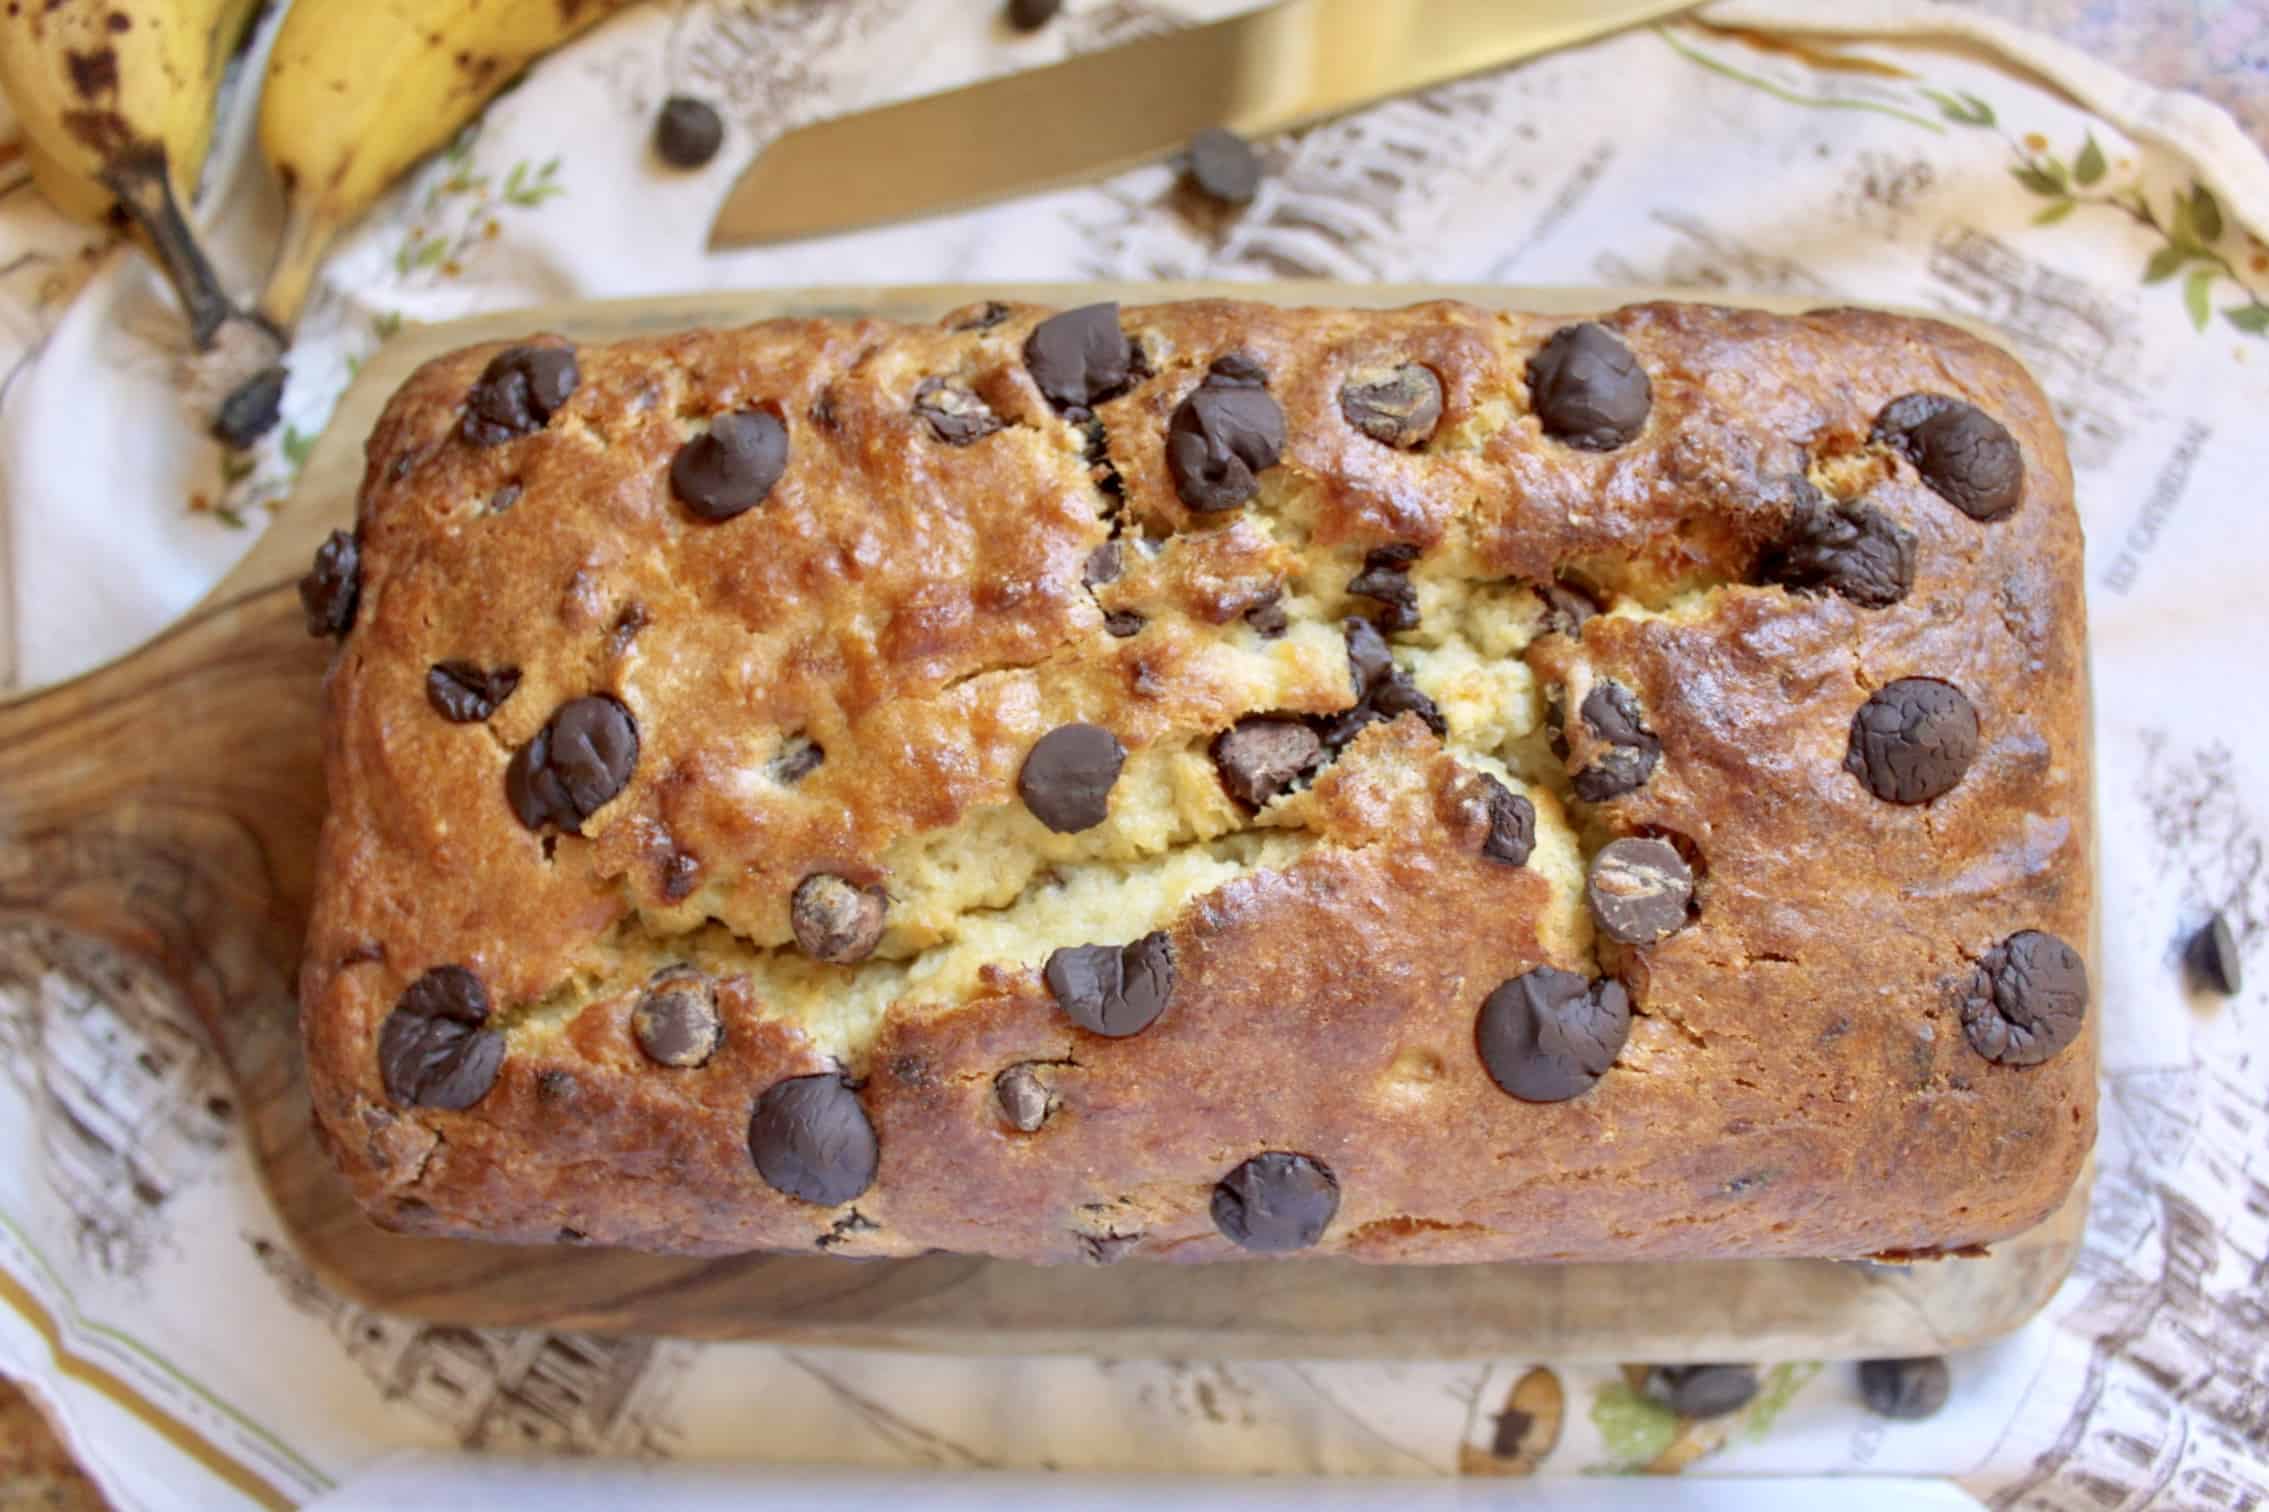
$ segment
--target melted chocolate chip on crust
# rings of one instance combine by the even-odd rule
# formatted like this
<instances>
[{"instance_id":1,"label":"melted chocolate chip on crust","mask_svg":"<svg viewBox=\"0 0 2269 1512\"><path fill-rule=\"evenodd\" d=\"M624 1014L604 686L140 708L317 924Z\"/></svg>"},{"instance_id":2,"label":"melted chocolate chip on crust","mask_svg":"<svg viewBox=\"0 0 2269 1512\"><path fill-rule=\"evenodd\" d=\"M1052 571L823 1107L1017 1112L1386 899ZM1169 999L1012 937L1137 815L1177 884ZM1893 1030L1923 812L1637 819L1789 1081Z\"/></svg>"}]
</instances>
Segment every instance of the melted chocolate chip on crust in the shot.
<instances>
[{"instance_id":1,"label":"melted chocolate chip on crust","mask_svg":"<svg viewBox=\"0 0 2269 1512\"><path fill-rule=\"evenodd\" d=\"M517 687L521 677L519 668L507 666L486 670L469 661L453 660L434 664L429 670L425 686L429 704L444 718L454 723L473 723L486 721Z\"/></svg>"},{"instance_id":2,"label":"melted chocolate chip on crust","mask_svg":"<svg viewBox=\"0 0 2269 1512\"><path fill-rule=\"evenodd\" d=\"M1042 975L1051 994L1070 1019L1094 1033L1114 1038L1129 1037L1151 1026L1170 1004L1175 984L1174 955L1169 937L1156 930L1124 946L1092 945L1059 948L1050 954Z\"/></svg>"},{"instance_id":3,"label":"melted chocolate chip on crust","mask_svg":"<svg viewBox=\"0 0 2269 1512\"><path fill-rule=\"evenodd\" d=\"M704 975L689 968L670 968L657 975L633 1009L631 1024L634 1040L645 1055L658 1064L675 1068L695 1068L707 1062L719 1044L723 1028L715 997L714 984Z\"/></svg>"},{"instance_id":4,"label":"melted chocolate chip on crust","mask_svg":"<svg viewBox=\"0 0 2269 1512\"><path fill-rule=\"evenodd\" d=\"M2077 951L2056 936L2030 929L2012 935L1980 959L1961 1009L1964 1032L1973 1049L1990 1061L2013 1066L2030 1066L2046 1062L2081 1036L2091 997L2085 964Z\"/></svg>"},{"instance_id":5,"label":"melted chocolate chip on crust","mask_svg":"<svg viewBox=\"0 0 2269 1512\"><path fill-rule=\"evenodd\" d=\"M1973 519L1984 522L2000 519L2014 510L2022 500L2025 466L2016 440L2001 423L1965 401L1938 394L1918 393L1897 398L1879 414L1871 438L1890 447L1912 464L1924 484Z\"/></svg>"},{"instance_id":6,"label":"melted chocolate chip on crust","mask_svg":"<svg viewBox=\"0 0 2269 1512\"><path fill-rule=\"evenodd\" d=\"M476 446L495 446L542 429L571 396L580 379L574 349L555 346L518 346L502 352L489 363L469 393L461 430L466 440Z\"/></svg>"},{"instance_id":7,"label":"melted chocolate chip on crust","mask_svg":"<svg viewBox=\"0 0 2269 1512\"><path fill-rule=\"evenodd\" d=\"M1126 390L1133 373L1133 348L1119 323L1119 306L1115 303L1099 303L1062 312L1036 325L1024 345L1025 363L1036 385L1057 409L1087 409Z\"/></svg>"},{"instance_id":8,"label":"melted chocolate chip on crust","mask_svg":"<svg viewBox=\"0 0 2269 1512\"><path fill-rule=\"evenodd\" d=\"M1593 859L1587 883L1587 897L1596 923L1607 937L1625 944L1643 946L1662 939L1685 925L1694 889L1693 871L1675 848L1665 841L1648 837L1629 837L1608 843Z\"/></svg>"},{"instance_id":9,"label":"melted chocolate chip on crust","mask_svg":"<svg viewBox=\"0 0 2269 1512\"><path fill-rule=\"evenodd\" d=\"M1626 1042L1630 1024L1629 998L1620 983L1606 979L1593 981L1551 966L1538 966L1502 984L1485 999L1476 1021L1476 1045L1485 1069L1503 1091L1526 1102L1566 1101L1587 1092L1608 1070Z\"/></svg>"},{"instance_id":10,"label":"melted chocolate chip on crust","mask_svg":"<svg viewBox=\"0 0 2269 1512\"><path fill-rule=\"evenodd\" d=\"M343 637L353 625L359 601L359 544L354 536L342 530L333 530L317 548L310 571L299 581L298 590L307 634L312 638Z\"/></svg>"},{"instance_id":11,"label":"melted chocolate chip on crust","mask_svg":"<svg viewBox=\"0 0 2269 1512\"><path fill-rule=\"evenodd\" d=\"M799 882L791 898L791 930L805 954L816 960L836 964L853 964L870 956L883 934L887 899L881 886L862 887L836 874L816 871Z\"/></svg>"},{"instance_id":12,"label":"melted chocolate chip on crust","mask_svg":"<svg viewBox=\"0 0 2269 1512\"><path fill-rule=\"evenodd\" d=\"M1974 709L1961 690L1933 678L1902 678L1887 684L1872 695L1853 717L1845 766L1880 800L1905 805L1926 803L1951 791L1963 778L1979 748L1979 723Z\"/></svg>"},{"instance_id":13,"label":"melted chocolate chip on crust","mask_svg":"<svg viewBox=\"0 0 2269 1512\"><path fill-rule=\"evenodd\" d=\"M1627 444L1643 430L1653 398L1650 379L1626 344L1605 327L1592 321L1561 328L1531 358L1526 371L1533 409L1545 434L1579 450L1610 451Z\"/></svg>"},{"instance_id":14,"label":"melted chocolate chip on crust","mask_svg":"<svg viewBox=\"0 0 2269 1512\"><path fill-rule=\"evenodd\" d=\"M568 833L580 833L581 824L626 786L638 759L638 731L629 710L610 695L594 695L575 699L561 706L543 728L513 756L506 773L506 796L523 826L535 831L550 825Z\"/></svg>"},{"instance_id":15,"label":"melted chocolate chip on crust","mask_svg":"<svg viewBox=\"0 0 2269 1512\"><path fill-rule=\"evenodd\" d=\"M855 1092L839 1073L830 1072L778 1080L756 1099L749 1124L748 1147L758 1173L767 1184L786 1195L821 1206L836 1206L857 1198L871 1186L880 1160L875 1132Z\"/></svg>"},{"instance_id":16,"label":"melted chocolate chip on crust","mask_svg":"<svg viewBox=\"0 0 2269 1512\"><path fill-rule=\"evenodd\" d=\"M489 997L479 978L462 966L446 965L429 969L407 988L383 1022L378 1049L381 1077L388 1096L397 1105L452 1110L467 1109L484 1097L497 1080L507 1047L503 1033L484 1027L490 1011Z\"/></svg>"},{"instance_id":17,"label":"melted chocolate chip on crust","mask_svg":"<svg viewBox=\"0 0 2269 1512\"><path fill-rule=\"evenodd\" d=\"M1327 1230L1339 1206L1340 1195L1336 1178L1322 1162L1297 1152L1267 1151L1247 1159L1221 1180L1214 1189L1210 1210L1217 1229L1235 1244L1257 1253L1288 1253L1313 1246Z\"/></svg>"},{"instance_id":18,"label":"melted chocolate chip on crust","mask_svg":"<svg viewBox=\"0 0 2269 1512\"><path fill-rule=\"evenodd\" d=\"M1018 791L1029 812L1056 833L1074 833L1094 827L1108 818L1109 796L1126 758L1126 749L1109 730L1092 724L1074 723L1057 727L1037 741L1019 771Z\"/></svg>"},{"instance_id":19,"label":"melted chocolate chip on crust","mask_svg":"<svg viewBox=\"0 0 2269 1512\"><path fill-rule=\"evenodd\" d=\"M1258 474L1278 464L1285 441L1284 411L1264 387L1256 366L1235 355L1217 362L1209 376L1178 405L1169 421L1166 458L1181 501L1195 513L1216 513L1240 507L1259 492Z\"/></svg>"},{"instance_id":20,"label":"melted chocolate chip on crust","mask_svg":"<svg viewBox=\"0 0 2269 1512\"><path fill-rule=\"evenodd\" d=\"M1338 396L1342 415L1352 427L1382 444L1406 450L1419 447L1432 437L1442 414L1444 392L1440 378L1430 369L1417 363L1406 363L1379 378L1359 382L1352 379L1343 385Z\"/></svg>"},{"instance_id":21,"label":"melted chocolate chip on crust","mask_svg":"<svg viewBox=\"0 0 2269 1512\"><path fill-rule=\"evenodd\" d=\"M1210 751L1226 792L1245 809L1257 811L1296 782L1319 761L1323 742L1302 720L1287 716L1249 716L1214 738Z\"/></svg>"},{"instance_id":22,"label":"melted chocolate chip on crust","mask_svg":"<svg viewBox=\"0 0 2269 1512\"><path fill-rule=\"evenodd\" d=\"M1785 535L1766 554L1761 565L1761 580L1804 594L1834 593L1866 608L1883 608L1902 600L1911 588L1915 570L1916 538L1875 507L1860 500L1831 504L1810 485L1799 481L1797 507Z\"/></svg>"}]
</instances>

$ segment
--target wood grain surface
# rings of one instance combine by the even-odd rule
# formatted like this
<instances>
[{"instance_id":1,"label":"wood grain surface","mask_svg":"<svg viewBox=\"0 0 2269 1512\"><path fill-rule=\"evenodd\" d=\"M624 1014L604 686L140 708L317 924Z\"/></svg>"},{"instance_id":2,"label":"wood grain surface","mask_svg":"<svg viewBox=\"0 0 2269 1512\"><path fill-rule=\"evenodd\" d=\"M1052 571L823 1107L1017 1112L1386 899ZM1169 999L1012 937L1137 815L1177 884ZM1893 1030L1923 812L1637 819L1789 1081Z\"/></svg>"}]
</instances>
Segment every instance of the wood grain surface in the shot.
<instances>
[{"instance_id":1,"label":"wood grain surface","mask_svg":"<svg viewBox=\"0 0 2269 1512\"><path fill-rule=\"evenodd\" d=\"M365 1304L446 1321L983 1352L1097 1352L1126 1356L1747 1360L1935 1353L2003 1334L2043 1306L2072 1262L2085 1210L2085 1184L2053 1220L1982 1258L1899 1268L1789 1260L1702 1265L1366 1267L1343 1261L1048 1269L956 1256L859 1263L824 1257L669 1258L581 1248L519 1248L385 1234L362 1220L311 1137L292 986L322 802L316 702L328 647L305 637L293 585L323 532L350 523L364 435L389 393L424 358L458 346L551 328L585 341L784 313L869 312L922 320L979 297L1154 300L1225 291L1294 302L1392 304L1437 294L1550 312L1606 308L1645 291L1149 285L744 292L546 308L404 331L364 368L305 465L296 498L234 573L170 633L118 663L0 710L0 917L53 919L150 959L179 984L220 1043L239 1085L250 1138L279 1214L322 1279Z\"/></svg>"}]
</instances>

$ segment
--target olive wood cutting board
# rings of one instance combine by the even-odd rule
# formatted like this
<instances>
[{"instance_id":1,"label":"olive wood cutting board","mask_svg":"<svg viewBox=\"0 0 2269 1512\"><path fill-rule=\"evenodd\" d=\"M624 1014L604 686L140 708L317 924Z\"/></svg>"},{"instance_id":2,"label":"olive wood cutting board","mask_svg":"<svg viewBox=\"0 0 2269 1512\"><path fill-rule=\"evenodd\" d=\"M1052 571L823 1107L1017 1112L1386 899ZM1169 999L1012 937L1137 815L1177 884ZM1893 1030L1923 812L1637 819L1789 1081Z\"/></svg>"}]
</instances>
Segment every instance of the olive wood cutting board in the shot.
<instances>
[{"instance_id":1,"label":"olive wood cutting board","mask_svg":"<svg viewBox=\"0 0 2269 1512\"><path fill-rule=\"evenodd\" d=\"M2085 1214L2085 1182L2050 1221L1980 1257L1901 1267L1790 1261L1552 1266L1510 1264L1388 1268L1343 1261L1054 1268L947 1255L857 1263L823 1257L668 1258L601 1249L514 1247L385 1233L363 1221L312 1136L293 991L322 806L317 696L330 645L305 636L294 585L323 534L351 523L365 437L388 396L422 360L458 346L552 329L589 343L688 326L736 324L776 315L866 314L921 320L988 296L1071 304L1232 294L1291 303L1394 305L1432 296L1553 313L1604 309L1654 291L1462 287L1159 284L744 291L552 306L402 330L358 372L308 459L289 503L226 580L170 630L117 663L0 707L0 920L41 919L101 937L152 963L183 990L220 1045L239 1086L247 1134L279 1218L323 1280L365 1305L463 1325L545 1327L977 1352L1091 1352L1119 1356L1426 1358L1489 1357L1662 1361L1925 1354L1976 1343L2011 1330L2043 1307L2071 1265Z\"/></svg>"}]
</instances>

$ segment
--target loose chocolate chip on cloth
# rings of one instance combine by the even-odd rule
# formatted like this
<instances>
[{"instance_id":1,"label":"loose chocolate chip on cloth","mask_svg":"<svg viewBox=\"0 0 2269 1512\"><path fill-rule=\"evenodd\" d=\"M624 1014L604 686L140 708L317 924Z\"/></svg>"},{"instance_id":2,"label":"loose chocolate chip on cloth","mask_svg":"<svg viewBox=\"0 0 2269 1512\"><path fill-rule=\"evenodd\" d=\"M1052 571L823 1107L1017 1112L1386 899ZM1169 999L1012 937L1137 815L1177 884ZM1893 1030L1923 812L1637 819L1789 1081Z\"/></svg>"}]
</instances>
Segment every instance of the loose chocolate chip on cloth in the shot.
<instances>
[{"instance_id":1,"label":"loose chocolate chip on cloth","mask_svg":"<svg viewBox=\"0 0 2269 1512\"><path fill-rule=\"evenodd\" d=\"M1644 427L1653 400L1650 380L1630 349L1615 334L1595 322L1584 322L1558 330L1529 361L1526 374L1533 408L1545 434L1580 450L1613 451L1634 439Z\"/></svg>"},{"instance_id":2,"label":"loose chocolate chip on cloth","mask_svg":"<svg viewBox=\"0 0 2269 1512\"><path fill-rule=\"evenodd\" d=\"M1227 205L1245 205L1255 197L1262 175L1261 160L1250 144L1236 133L1220 127L1208 127L1193 138L1183 158L1184 180L1208 197Z\"/></svg>"},{"instance_id":3,"label":"loose chocolate chip on cloth","mask_svg":"<svg viewBox=\"0 0 2269 1512\"><path fill-rule=\"evenodd\" d=\"M486 988L472 971L455 964L430 968L406 989L384 1021L377 1048L381 1075L388 1097L396 1104L456 1111L468 1108L485 1096L497 1079L507 1049L504 1034L485 1026L491 1009Z\"/></svg>"},{"instance_id":4,"label":"loose chocolate chip on cloth","mask_svg":"<svg viewBox=\"0 0 2269 1512\"><path fill-rule=\"evenodd\" d=\"M636 764L640 739L630 711L610 695L591 695L566 702L537 734L514 755L506 771L506 792L511 808L524 826L534 831L550 825L568 833L579 833L582 822L623 790Z\"/></svg>"},{"instance_id":5,"label":"loose chocolate chip on cloth","mask_svg":"<svg viewBox=\"0 0 2269 1512\"><path fill-rule=\"evenodd\" d=\"M467 660L448 660L430 666L425 684L428 702L442 717L454 723L477 723L487 720L518 686L521 676L519 668L507 666L485 669Z\"/></svg>"},{"instance_id":6,"label":"loose chocolate chip on cloth","mask_svg":"<svg viewBox=\"0 0 2269 1512\"><path fill-rule=\"evenodd\" d=\"M730 520L765 500L785 470L790 442L784 422L765 409L748 409L715 416L705 431L687 441L674 456L670 469L671 490L696 518L714 523Z\"/></svg>"},{"instance_id":7,"label":"loose chocolate chip on cloth","mask_svg":"<svg viewBox=\"0 0 2269 1512\"><path fill-rule=\"evenodd\" d=\"M1563 1101L1586 1093L1610 1067L1627 1040L1630 1024L1629 998L1621 984L1610 979L1592 980L1552 966L1538 966L1502 984L1485 999L1476 1020L1476 1045L1485 1069L1503 1091L1524 1101L1543 1103Z\"/></svg>"},{"instance_id":8,"label":"loose chocolate chip on cloth","mask_svg":"<svg viewBox=\"0 0 2269 1512\"><path fill-rule=\"evenodd\" d=\"M853 964L871 955L883 933L887 899L880 886L861 887L840 875L817 871L801 880L791 896L791 929L801 949L813 959L834 964Z\"/></svg>"},{"instance_id":9,"label":"loose chocolate chip on cloth","mask_svg":"<svg viewBox=\"0 0 2269 1512\"><path fill-rule=\"evenodd\" d=\"M856 1199L872 1185L880 1158L875 1132L856 1093L839 1073L830 1072L783 1079L755 1099L746 1142L761 1179L781 1193L819 1206L835 1206Z\"/></svg>"},{"instance_id":10,"label":"loose chocolate chip on cloth","mask_svg":"<svg viewBox=\"0 0 2269 1512\"><path fill-rule=\"evenodd\" d=\"M1648 1367L1641 1389L1643 1395L1685 1418L1702 1419L1721 1417L1743 1408L1757 1395L1761 1382L1752 1366L1728 1364L1697 1364L1676 1366L1662 1365Z\"/></svg>"},{"instance_id":11,"label":"loose chocolate chip on cloth","mask_svg":"<svg viewBox=\"0 0 2269 1512\"><path fill-rule=\"evenodd\" d=\"M353 624L359 601L359 548L355 537L346 531L333 529L317 549L310 571L299 581L298 592L307 633L311 638L343 637Z\"/></svg>"},{"instance_id":12,"label":"loose chocolate chip on cloth","mask_svg":"<svg viewBox=\"0 0 2269 1512\"><path fill-rule=\"evenodd\" d=\"M645 1055L658 1064L675 1068L695 1068L707 1062L717 1047L723 1031L713 984L704 974L690 968L670 968L659 974L641 995L632 1012L631 1024L634 1040Z\"/></svg>"},{"instance_id":13,"label":"loose chocolate chip on cloth","mask_svg":"<svg viewBox=\"0 0 2269 1512\"><path fill-rule=\"evenodd\" d=\"M1881 412L1873 431L1873 439L1892 448L1912 464L1923 483L1975 520L1992 521L2011 513L2021 501L2025 470L2021 450L2005 426L1970 403L1943 395L1919 393L1896 399Z\"/></svg>"},{"instance_id":14,"label":"loose chocolate chip on cloth","mask_svg":"<svg viewBox=\"0 0 2269 1512\"><path fill-rule=\"evenodd\" d=\"M1028 336L1023 349L1027 369L1042 393L1059 410L1086 409L1125 390L1133 373L1134 351L1119 322L1119 306L1115 303L1100 303L1064 311L1039 323Z\"/></svg>"},{"instance_id":15,"label":"loose chocolate chip on cloth","mask_svg":"<svg viewBox=\"0 0 2269 1512\"><path fill-rule=\"evenodd\" d=\"M1260 1253L1286 1253L1313 1246L1327 1230L1338 1209L1340 1196L1336 1180L1326 1166L1304 1154L1269 1150L1244 1161L1215 1186L1210 1207L1217 1230L1240 1247Z\"/></svg>"},{"instance_id":16,"label":"loose chocolate chip on cloth","mask_svg":"<svg viewBox=\"0 0 2269 1512\"><path fill-rule=\"evenodd\" d=\"M1845 765L1875 796L1887 802L1910 805L1928 802L1954 789L1967 771L1979 747L1979 723L1973 706L1959 689L1937 679L1910 677L1888 683L1869 698L1853 716Z\"/></svg>"},{"instance_id":17,"label":"loose chocolate chip on cloth","mask_svg":"<svg viewBox=\"0 0 2269 1512\"><path fill-rule=\"evenodd\" d=\"M1857 1372L1862 1396L1868 1408L1879 1416L1903 1422L1930 1418L1944 1406L1950 1394L1951 1378L1946 1360L1937 1356L1864 1360L1859 1363Z\"/></svg>"},{"instance_id":18,"label":"loose chocolate chip on cloth","mask_svg":"<svg viewBox=\"0 0 2269 1512\"><path fill-rule=\"evenodd\" d=\"M1649 945L1684 927L1694 889L1693 872L1674 846L1659 839L1632 836L1609 843L1593 858L1587 883L1587 897L1595 920L1603 933L1622 944Z\"/></svg>"},{"instance_id":19,"label":"loose chocolate chip on cloth","mask_svg":"<svg viewBox=\"0 0 2269 1512\"><path fill-rule=\"evenodd\" d=\"M1099 825L1108 817L1110 793L1126 760L1126 749L1110 731L1094 724L1076 723L1056 727L1034 744L1018 775L1018 792L1028 810L1052 831L1073 834Z\"/></svg>"},{"instance_id":20,"label":"loose chocolate chip on cloth","mask_svg":"<svg viewBox=\"0 0 2269 1512\"><path fill-rule=\"evenodd\" d=\"M576 355L571 347L522 345L503 351L489 363L468 394L462 429L465 439L476 446L495 446L543 429L574 392L580 380Z\"/></svg>"},{"instance_id":21,"label":"loose chocolate chip on cloth","mask_svg":"<svg viewBox=\"0 0 2269 1512\"><path fill-rule=\"evenodd\" d=\"M1405 363L1381 377L1348 380L1338 393L1342 415L1352 427L1374 440L1399 449L1415 449L1431 438L1441 417L1444 395L1441 379L1430 369L1417 363Z\"/></svg>"},{"instance_id":22,"label":"loose chocolate chip on cloth","mask_svg":"<svg viewBox=\"0 0 2269 1512\"><path fill-rule=\"evenodd\" d=\"M714 158L723 141L723 122L716 109L704 100L685 95L671 95L664 103L656 119L654 143L658 155L671 166L686 169L700 168Z\"/></svg>"},{"instance_id":23,"label":"loose chocolate chip on cloth","mask_svg":"<svg viewBox=\"0 0 2269 1512\"><path fill-rule=\"evenodd\" d=\"M1986 1059L2011 1066L2031 1066L2048 1060L2078 1038L2084 1026L2091 994L2085 964L2078 952L2061 939L2041 931L2025 930L2012 935L1980 959L1960 1009L1965 1034L1972 1047Z\"/></svg>"},{"instance_id":24,"label":"loose chocolate chip on cloth","mask_svg":"<svg viewBox=\"0 0 2269 1512\"><path fill-rule=\"evenodd\" d=\"M2241 955L2237 939L2224 914L2216 913L2191 939L2185 952L2191 971L2208 988L2226 997L2237 996L2242 990L2243 980Z\"/></svg>"},{"instance_id":25,"label":"loose chocolate chip on cloth","mask_svg":"<svg viewBox=\"0 0 2269 1512\"><path fill-rule=\"evenodd\" d=\"M1250 360L1234 355L1216 361L1208 375L1174 410L1167 429L1167 458L1178 496L1186 506L1197 513L1216 513L1239 507L1259 493L1258 475L1279 463L1286 438L1283 409L1265 388L1265 377Z\"/></svg>"},{"instance_id":26,"label":"loose chocolate chip on cloth","mask_svg":"<svg viewBox=\"0 0 2269 1512\"><path fill-rule=\"evenodd\" d=\"M1141 1032L1157 1020L1171 1001L1176 976L1171 941L1165 933L1155 930L1124 946L1090 945L1057 948L1044 964L1043 978L1053 998L1074 1022L1096 1034L1119 1039Z\"/></svg>"}]
</instances>

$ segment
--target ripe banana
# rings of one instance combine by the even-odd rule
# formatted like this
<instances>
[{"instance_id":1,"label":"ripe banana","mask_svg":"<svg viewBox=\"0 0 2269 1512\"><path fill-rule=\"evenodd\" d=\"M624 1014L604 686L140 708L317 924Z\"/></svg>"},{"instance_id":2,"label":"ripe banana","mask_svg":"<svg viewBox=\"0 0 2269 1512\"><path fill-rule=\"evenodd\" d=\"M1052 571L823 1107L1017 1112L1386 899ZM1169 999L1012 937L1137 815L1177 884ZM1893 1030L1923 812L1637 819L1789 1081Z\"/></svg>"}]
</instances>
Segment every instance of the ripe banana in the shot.
<instances>
[{"instance_id":1,"label":"ripe banana","mask_svg":"<svg viewBox=\"0 0 2269 1512\"><path fill-rule=\"evenodd\" d=\"M121 215L164 269L188 314L194 344L204 350L234 310L183 217L211 139L219 81L260 0L25 0L0 7L0 85L19 119L28 166L41 189L65 214L93 223Z\"/></svg>"},{"instance_id":2,"label":"ripe banana","mask_svg":"<svg viewBox=\"0 0 2269 1512\"><path fill-rule=\"evenodd\" d=\"M287 13L271 54L261 102L260 144L286 190L287 220L277 258L259 302L259 313L286 332L296 320L327 247L412 163L439 147L534 60L630 1L623 0L298 0Z\"/></svg>"}]
</instances>

